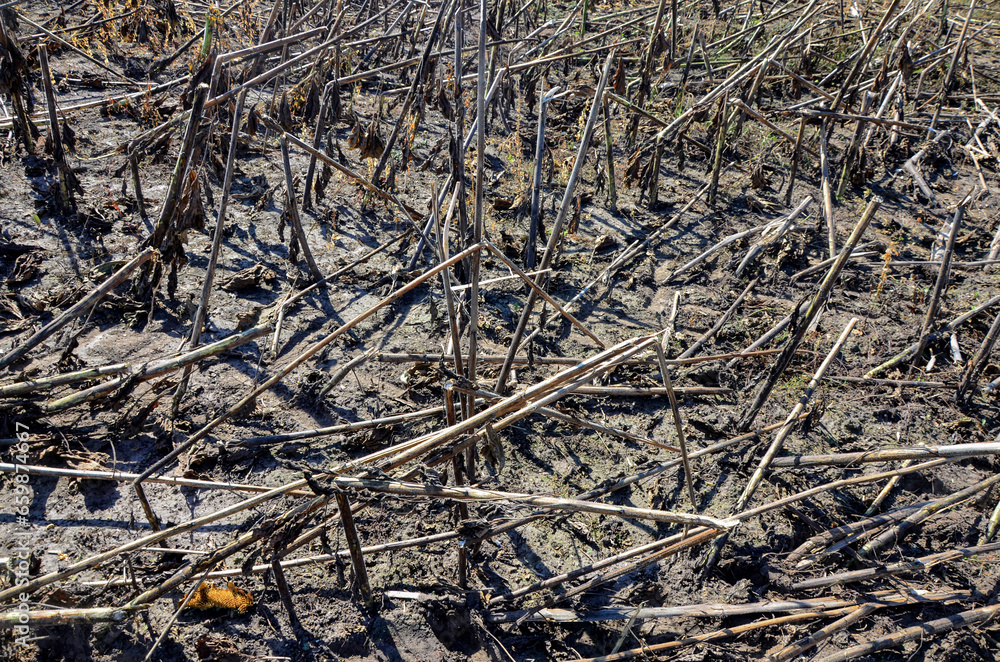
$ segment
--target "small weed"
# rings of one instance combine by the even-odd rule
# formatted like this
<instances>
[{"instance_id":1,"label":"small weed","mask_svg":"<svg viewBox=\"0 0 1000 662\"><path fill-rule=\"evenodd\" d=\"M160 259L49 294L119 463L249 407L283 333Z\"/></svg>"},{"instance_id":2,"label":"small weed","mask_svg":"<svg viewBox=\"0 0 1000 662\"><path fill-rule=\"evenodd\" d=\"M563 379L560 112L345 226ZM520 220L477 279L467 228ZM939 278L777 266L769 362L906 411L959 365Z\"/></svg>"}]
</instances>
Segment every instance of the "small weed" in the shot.
<instances>
[{"instance_id":1,"label":"small weed","mask_svg":"<svg viewBox=\"0 0 1000 662\"><path fill-rule=\"evenodd\" d=\"M884 264L880 275L880 279L872 301L878 300L889 278L889 263L899 254L894 241L890 241L889 245L882 257Z\"/></svg>"}]
</instances>

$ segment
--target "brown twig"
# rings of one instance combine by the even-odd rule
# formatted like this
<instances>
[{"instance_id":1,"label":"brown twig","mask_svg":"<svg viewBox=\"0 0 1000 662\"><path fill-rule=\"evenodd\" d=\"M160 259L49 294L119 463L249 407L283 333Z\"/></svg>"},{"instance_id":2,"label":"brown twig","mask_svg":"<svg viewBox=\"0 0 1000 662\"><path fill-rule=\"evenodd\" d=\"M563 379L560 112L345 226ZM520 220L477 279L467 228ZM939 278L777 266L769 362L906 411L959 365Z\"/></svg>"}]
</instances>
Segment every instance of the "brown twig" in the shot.
<instances>
[{"instance_id":1,"label":"brown twig","mask_svg":"<svg viewBox=\"0 0 1000 662\"><path fill-rule=\"evenodd\" d=\"M549 268L562 232L563 224L572 201L576 183L582 170L596 120L601 107L600 102L607 82L614 56L614 50L607 56L581 140L573 169L570 174L559 210L549 234L549 239L538 268L545 270ZM537 292L533 289L529 294L510 344L507 359L501 368L497 380L495 390L501 393L505 392L507 380L513 359L516 353L537 299ZM535 282L540 288L544 282L544 276L537 276Z\"/></svg>"},{"instance_id":2,"label":"brown twig","mask_svg":"<svg viewBox=\"0 0 1000 662\"><path fill-rule=\"evenodd\" d=\"M914 353L914 361L919 361L928 341L940 303L941 298L950 278L950 265L954 252L955 241L966 209L961 205L956 211L952 220L933 293L931 297L917 343L917 347Z\"/></svg>"}]
</instances>

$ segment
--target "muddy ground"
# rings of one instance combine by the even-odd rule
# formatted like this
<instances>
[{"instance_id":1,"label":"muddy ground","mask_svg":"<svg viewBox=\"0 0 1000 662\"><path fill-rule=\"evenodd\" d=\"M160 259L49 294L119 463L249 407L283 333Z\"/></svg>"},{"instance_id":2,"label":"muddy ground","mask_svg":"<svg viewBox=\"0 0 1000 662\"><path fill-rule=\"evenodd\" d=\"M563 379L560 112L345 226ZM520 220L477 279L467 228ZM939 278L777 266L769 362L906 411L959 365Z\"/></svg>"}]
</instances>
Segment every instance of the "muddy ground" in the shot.
<instances>
[{"instance_id":1,"label":"muddy ground","mask_svg":"<svg viewBox=\"0 0 1000 662\"><path fill-rule=\"evenodd\" d=\"M494 624L490 614L538 605L544 592L491 609L488 599L680 531L677 525L580 513L539 519L490 540L469 554L469 589L458 587L458 540L366 556L375 605L366 610L349 560L302 565L286 572L299 625L292 623L270 573L234 578L255 599L251 610L184 610L154 656L160 660L569 660L610 653L626 622ZM917 340L938 271L936 265L884 265L886 261L928 260L941 224L980 179L964 151L970 126L949 120L956 139L930 152L921 166L940 203L932 206L899 168L925 141L912 129L891 147L887 131L876 132L862 186L850 185L832 209L841 246L874 194L885 200L861 241L875 256L847 265L820 319L756 420L756 428L783 421L850 318L859 321L809 405L810 418L790 433L784 455L990 441L1000 432L996 400L977 394L965 405L956 404L954 387L997 313L987 310L955 334L963 360L956 363L947 338L930 346L920 361L880 376L890 379L947 383L945 389L837 381L831 377L859 377ZM723 173L714 206L700 199L661 237L573 308L578 318L609 345L668 327L674 294L681 296L667 355L673 359L709 329L754 278L757 286L699 355L739 352L816 291L823 274L792 276L829 257L817 158L800 162L792 203L814 197L796 230L769 247L739 276L733 274L751 244L740 240L676 279L672 272L724 237L782 217L792 146L750 120L725 154L737 164ZM81 185L76 214L55 209L56 175L41 138L32 157L7 128L0 133L0 280L0 354L5 354L139 252L166 197L182 131L139 164L147 217L140 214L122 146L180 110L182 85L134 102L71 112L66 125L76 134L68 160ZM449 324L439 277L358 325L226 423L167 474L272 487L447 425L443 413L418 421L276 445L241 447L239 440L366 420L440 405L451 364L389 362L385 354L443 352ZM417 244L412 235L307 296L287 312L276 356L269 335L198 363L177 416L169 411L179 372L137 385L128 393L58 412L45 412L46 403L96 381L0 401L3 439L29 432L28 464L87 470L142 471L334 329L367 309L435 263L425 250L414 271L407 270ZM573 610L858 596L885 589L972 590L969 600L885 609L822 645L823 654L997 600L1000 578L995 552L936 566L931 571L812 591L789 591L789 581L861 566L845 553L797 574L784 557L814 533L860 519L885 482L830 491L737 527L714 570L704 572L705 544L623 576L556 605ZM174 289L166 278L153 295L126 283L2 374L2 384L120 362L135 364L176 354L190 330L210 254L232 108L218 115L199 172L206 224L188 231ZM662 158L658 204L625 175L633 161L648 164L651 152L626 148L627 110L611 105L619 204L608 205L602 124L598 125L547 289L558 302L569 301L627 247L673 217L709 179L711 156L690 142L670 145ZM248 318L310 282L302 255L290 261L281 149L261 125L256 134L241 133L216 284L257 266L252 285L214 290L203 344L246 328ZM479 462L477 483L484 488L570 497L677 456L658 447L534 416L501 431L503 466ZM43 575L147 534L151 527L127 482L31 476L30 543ZM159 550L124 555L35 593L32 608L118 606L165 579L183 559L214 549L302 501L285 497L172 539ZM507 117L491 109L485 166L485 235L520 264L526 240L537 109L525 96L538 78L513 73ZM176 79L197 68L196 46L159 74L148 67L192 35L199 5L178 3L180 35L165 40L157 31L144 44L123 23L117 43L108 31L79 42L126 79L98 90L85 82L116 77L65 46L47 40L60 108ZM328 275L410 229L398 212L338 173L329 174L322 197L300 215L319 270ZM728 516L774 433L769 433L693 462L695 505L687 499L682 472L672 470L603 498L609 503ZM729 394L679 398L687 442L693 450L736 435L735 424L774 357L770 354L682 367L673 384L731 389ZM547 228L559 206L603 60L603 53L544 68L545 85L581 91L551 102L541 202ZM144 619L130 615L123 623L34 628L27 648L2 635L3 658L14 660L143 660L153 641ZM967 206L938 320L950 320L999 292L996 266L962 266L986 257L999 222L995 193L980 190ZM324 142L352 168L370 176L375 161L348 147L356 122L377 122L383 139L390 132L411 75L393 72L340 89L341 114ZM377 495L355 517L364 546L453 531L458 518L455 502ZM889 562L977 544L1000 494L993 488L932 518L877 559ZM562 411L672 445L677 439L666 396L575 396L559 401ZM431 184L442 185L449 171L448 125L441 108L430 105L412 142L412 164L394 174L398 198L424 215ZM904 476L883 504L883 511L951 494L998 471L993 459L979 457ZM827 623L806 620L663 653L665 659L756 660ZM862 659L993 660L1000 650L998 626L988 622ZM527 293L519 280L485 285L480 300L480 354L501 357L507 351ZM208 514L246 498L236 492L149 484L150 503L165 527ZM768 616L638 619L624 636L623 651L748 623ZM756 505L835 480L889 469L877 462L843 468L774 469L751 503ZM534 357L587 357L598 345L559 321L531 344ZM78 26L96 12L90 1L65 10L34 0L16 8L34 21ZM223 32L223 52L253 43L271 5L252 5ZM319 513L309 526L326 522L327 532L289 559L345 550L341 522ZM600 385L660 386L656 367L619 367ZM649 111L669 119L680 65L657 69L662 89ZM163 632L185 594L173 590L147 611L152 631ZM486 522L533 513L529 507L470 503L469 518ZM15 481L4 477L0 525L8 551L13 546ZM976 93L997 102L990 59L978 43L972 57L983 66ZM517 385L533 385L561 368L542 363L515 367ZM788 79L765 82L765 106L782 107L792 102ZM39 114L45 109L37 62L28 40L29 89ZM347 360L376 351L322 398L318 392ZM829 145L836 164L846 151L854 129L837 124ZM290 159L300 201L309 156L293 147ZM712 145L712 109L686 135ZM252 89L246 105L266 115L271 85ZM293 133L310 142L314 131L293 103ZM486 362L477 375L483 388L494 389L498 365ZM510 274L498 259L483 259L483 279ZM997 186L997 160L979 163L990 189ZM702 69L686 92L698 96L709 89ZM991 150L1000 133L995 123L982 138ZM238 570L250 554L240 552L223 566ZM638 131L647 138L659 128L644 119ZM979 385L999 376L990 362ZM798 121L778 120L794 136ZM381 21L365 36L385 33ZM569 8L550 4L550 17Z\"/></svg>"}]
</instances>

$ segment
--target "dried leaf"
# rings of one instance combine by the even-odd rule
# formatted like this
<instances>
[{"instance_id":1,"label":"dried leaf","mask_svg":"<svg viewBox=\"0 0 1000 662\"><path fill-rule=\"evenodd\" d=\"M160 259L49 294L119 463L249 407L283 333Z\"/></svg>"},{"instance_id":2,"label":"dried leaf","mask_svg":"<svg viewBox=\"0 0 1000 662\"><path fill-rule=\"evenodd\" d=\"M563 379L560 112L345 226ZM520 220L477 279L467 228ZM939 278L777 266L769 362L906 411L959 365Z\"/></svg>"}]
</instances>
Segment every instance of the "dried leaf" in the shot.
<instances>
[{"instance_id":1,"label":"dried leaf","mask_svg":"<svg viewBox=\"0 0 1000 662\"><path fill-rule=\"evenodd\" d=\"M190 599L188 606L197 609L211 609L215 608L234 609L238 610L240 614L245 614L253 604L252 595L247 591L235 586L234 582L229 582L226 588L218 588L211 584L202 584Z\"/></svg>"}]
</instances>

